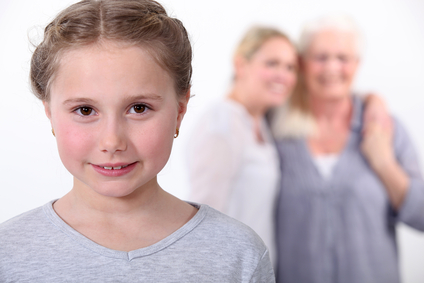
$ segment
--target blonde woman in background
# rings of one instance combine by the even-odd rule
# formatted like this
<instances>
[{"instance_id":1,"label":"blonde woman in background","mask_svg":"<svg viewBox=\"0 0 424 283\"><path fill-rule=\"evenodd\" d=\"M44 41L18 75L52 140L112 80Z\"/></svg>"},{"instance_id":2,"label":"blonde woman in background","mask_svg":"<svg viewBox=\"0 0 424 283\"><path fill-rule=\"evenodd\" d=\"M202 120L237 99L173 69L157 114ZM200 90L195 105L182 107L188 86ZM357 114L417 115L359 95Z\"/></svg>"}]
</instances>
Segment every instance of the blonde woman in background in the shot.
<instances>
[{"instance_id":1,"label":"blonde woman in background","mask_svg":"<svg viewBox=\"0 0 424 283\"><path fill-rule=\"evenodd\" d=\"M405 130L397 120L378 122L370 121L364 126L363 117L364 102L352 93L352 82L360 61L361 41L357 27L351 19L343 16L322 18L305 26L300 42L300 83L291 100L288 114L277 119L274 126L281 165L281 189L277 204L277 235L278 257L277 282L296 282L395 283L399 282L395 224L400 221L420 230L424 230L424 184L414 149Z\"/></svg>"},{"instance_id":2,"label":"blonde woman in background","mask_svg":"<svg viewBox=\"0 0 424 283\"><path fill-rule=\"evenodd\" d=\"M190 200L207 204L247 224L259 234L269 248L271 257L275 261L274 226L274 206L279 178L279 167L276 149L265 118L267 111L284 103L295 85L297 76L297 53L295 47L285 34L273 28L261 27L253 27L246 34L236 50L234 57L234 82L228 96L223 100L211 106L198 123L190 140L188 155L189 180L191 189Z\"/></svg>"}]
</instances>

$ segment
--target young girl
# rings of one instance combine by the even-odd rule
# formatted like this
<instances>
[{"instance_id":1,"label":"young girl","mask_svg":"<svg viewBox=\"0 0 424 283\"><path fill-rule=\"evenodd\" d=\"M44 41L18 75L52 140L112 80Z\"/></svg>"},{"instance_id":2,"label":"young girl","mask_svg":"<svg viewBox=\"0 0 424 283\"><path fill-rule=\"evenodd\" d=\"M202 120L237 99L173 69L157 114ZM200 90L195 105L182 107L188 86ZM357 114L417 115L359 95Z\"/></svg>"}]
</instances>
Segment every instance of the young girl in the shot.
<instances>
[{"instance_id":1,"label":"young girl","mask_svg":"<svg viewBox=\"0 0 424 283\"><path fill-rule=\"evenodd\" d=\"M0 282L207 282L275 282L267 249L258 236L246 226L204 205L185 203L162 190L157 183L157 174L165 165L170 155L173 139L177 137L190 95L191 65L191 48L186 31L179 20L168 17L162 5L150 0L83 0L62 11L46 28L44 39L34 52L31 63L31 82L35 95L42 100L55 137L62 162L74 177L74 185L70 192L62 198L14 218L0 225Z\"/></svg>"}]
</instances>

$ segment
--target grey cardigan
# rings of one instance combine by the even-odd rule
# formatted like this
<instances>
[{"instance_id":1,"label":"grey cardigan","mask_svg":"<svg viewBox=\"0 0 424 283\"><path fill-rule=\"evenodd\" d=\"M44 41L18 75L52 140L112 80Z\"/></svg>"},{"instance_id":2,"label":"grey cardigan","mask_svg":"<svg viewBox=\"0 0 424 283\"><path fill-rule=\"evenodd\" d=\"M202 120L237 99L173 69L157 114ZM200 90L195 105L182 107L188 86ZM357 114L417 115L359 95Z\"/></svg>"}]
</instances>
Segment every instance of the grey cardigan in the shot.
<instances>
[{"instance_id":1,"label":"grey cardigan","mask_svg":"<svg viewBox=\"0 0 424 283\"><path fill-rule=\"evenodd\" d=\"M326 180L322 178L315 165L304 139L283 139L276 142L280 157L282 176L280 192L277 202L276 223L278 257L277 282L316 283L340 282L345 283L382 283L399 282L398 260L395 227L397 221L401 221L417 229L424 231L424 184L419 167L416 153L404 128L395 120L394 150L400 164L410 177L410 185L402 207L397 213L392 209L385 188L360 151L363 104L359 98L353 97L354 108L349 139L334 168L332 177Z\"/></svg>"}]
</instances>

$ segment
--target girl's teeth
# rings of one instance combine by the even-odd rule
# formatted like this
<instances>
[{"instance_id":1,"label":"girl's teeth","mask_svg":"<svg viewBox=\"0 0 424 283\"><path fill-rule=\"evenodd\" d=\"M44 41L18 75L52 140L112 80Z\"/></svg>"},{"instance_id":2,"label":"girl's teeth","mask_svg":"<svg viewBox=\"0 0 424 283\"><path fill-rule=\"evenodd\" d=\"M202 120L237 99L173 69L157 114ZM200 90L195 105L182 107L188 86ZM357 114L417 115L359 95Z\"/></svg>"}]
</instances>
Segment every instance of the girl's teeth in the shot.
<instances>
[{"instance_id":1,"label":"girl's teeth","mask_svg":"<svg viewBox=\"0 0 424 283\"><path fill-rule=\"evenodd\" d=\"M129 165L123 165L125 166L110 167L102 167L105 169L110 170L114 169L112 170L118 170L126 167Z\"/></svg>"}]
</instances>

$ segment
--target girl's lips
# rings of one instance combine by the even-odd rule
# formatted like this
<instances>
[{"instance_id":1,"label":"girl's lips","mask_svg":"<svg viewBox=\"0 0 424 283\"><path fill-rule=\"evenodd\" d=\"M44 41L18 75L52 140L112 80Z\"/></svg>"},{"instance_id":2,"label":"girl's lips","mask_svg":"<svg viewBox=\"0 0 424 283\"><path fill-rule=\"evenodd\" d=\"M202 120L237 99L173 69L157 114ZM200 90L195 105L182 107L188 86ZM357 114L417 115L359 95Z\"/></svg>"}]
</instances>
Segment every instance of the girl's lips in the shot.
<instances>
[{"instance_id":1,"label":"girl's lips","mask_svg":"<svg viewBox=\"0 0 424 283\"><path fill-rule=\"evenodd\" d=\"M133 162L135 163L127 164L109 164L99 165L91 164L95 171L105 176L110 177L117 177L122 176L132 171L135 167L137 163L138 162Z\"/></svg>"}]
</instances>

